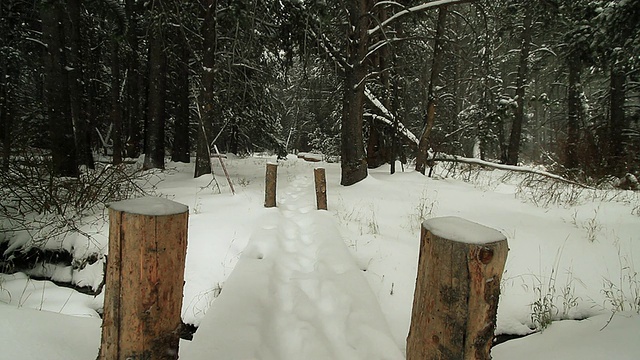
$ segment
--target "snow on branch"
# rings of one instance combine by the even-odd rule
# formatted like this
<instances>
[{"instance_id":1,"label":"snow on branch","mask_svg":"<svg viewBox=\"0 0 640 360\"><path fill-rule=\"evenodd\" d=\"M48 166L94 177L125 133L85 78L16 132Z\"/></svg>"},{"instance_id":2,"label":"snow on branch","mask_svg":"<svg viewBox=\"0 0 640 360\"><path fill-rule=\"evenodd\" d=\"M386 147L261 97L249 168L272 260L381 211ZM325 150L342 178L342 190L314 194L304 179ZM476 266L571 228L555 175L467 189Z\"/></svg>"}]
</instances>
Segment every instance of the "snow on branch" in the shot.
<instances>
[{"instance_id":1,"label":"snow on branch","mask_svg":"<svg viewBox=\"0 0 640 360\"><path fill-rule=\"evenodd\" d=\"M373 28L368 31L368 35L372 35L379 31L384 27L393 22L407 15L418 12L423 11L436 7L444 5L450 5L462 3L472 1L470 0L438 0L421 4L398 12L393 15L383 22L377 26Z\"/></svg>"},{"instance_id":2,"label":"snow on branch","mask_svg":"<svg viewBox=\"0 0 640 360\"><path fill-rule=\"evenodd\" d=\"M508 165L495 163L474 158L469 158L452 155L443 154L439 154L429 160L435 161L450 162L457 162L488 167L509 171L526 173L538 175L553 179L562 182L584 188L589 189L593 189L592 187L567 179L561 176L544 171L520 166Z\"/></svg>"}]
</instances>

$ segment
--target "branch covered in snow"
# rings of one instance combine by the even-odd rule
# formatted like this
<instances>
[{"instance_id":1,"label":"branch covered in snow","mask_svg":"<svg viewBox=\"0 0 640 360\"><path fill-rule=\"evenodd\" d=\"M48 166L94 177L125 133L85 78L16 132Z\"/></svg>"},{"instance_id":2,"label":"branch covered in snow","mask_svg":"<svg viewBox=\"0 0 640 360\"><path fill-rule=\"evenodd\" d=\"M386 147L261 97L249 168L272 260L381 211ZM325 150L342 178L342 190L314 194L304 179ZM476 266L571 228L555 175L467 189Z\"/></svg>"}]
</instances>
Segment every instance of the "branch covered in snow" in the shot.
<instances>
[{"instance_id":1,"label":"branch covered in snow","mask_svg":"<svg viewBox=\"0 0 640 360\"><path fill-rule=\"evenodd\" d=\"M593 189L592 187L567 179L561 176L544 171L525 167L501 164L495 163L474 158L469 158L452 155L443 154L439 154L432 159L432 161L453 162L457 162L482 166L509 171L526 173L538 175L553 179L562 182L588 189Z\"/></svg>"},{"instance_id":2,"label":"branch covered in snow","mask_svg":"<svg viewBox=\"0 0 640 360\"><path fill-rule=\"evenodd\" d=\"M368 33L370 36L381 30L381 29L403 17L410 14L427 10L436 7L444 5L451 5L463 3L473 1L471 0L438 0L421 4L401 11L393 15L379 25L369 30Z\"/></svg>"}]
</instances>

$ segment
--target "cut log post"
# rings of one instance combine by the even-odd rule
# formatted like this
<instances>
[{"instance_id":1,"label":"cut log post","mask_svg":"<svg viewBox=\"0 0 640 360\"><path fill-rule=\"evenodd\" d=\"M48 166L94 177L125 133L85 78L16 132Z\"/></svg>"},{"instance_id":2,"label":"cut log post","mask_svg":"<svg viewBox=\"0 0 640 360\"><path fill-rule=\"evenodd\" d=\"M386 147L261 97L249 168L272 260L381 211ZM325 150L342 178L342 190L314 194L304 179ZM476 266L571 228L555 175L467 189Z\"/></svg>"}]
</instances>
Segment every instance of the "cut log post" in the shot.
<instances>
[{"instance_id":1,"label":"cut log post","mask_svg":"<svg viewBox=\"0 0 640 360\"><path fill-rule=\"evenodd\" d=\"M496 230L456 217L444 217L427 220L422 225L419 261L410 328L407 340L407 360L421 360L430 359L451 360L490 359L490 349L494 334L501 279L508 251L507 238Z\"/></svg>"},{"instance_id":2,"label":"cut log post","mask_svg":"<svg viewBox=\"0 0 640 360\"><path fill-rule=\"evenodd\" d=\"M325 169L323 168L315 168L314 171L315 186L317 205L317 210L327 210L327 193Z\"/></svg>"},{"instance_id":3,"label":"cut log post","mask_svg":"<svg viewBox=\"0 0 640 360\"><path fill-rule=\"evenodd\" d=\"M181 327L181 312L187 239L188 207L166 199L149 197L112 203L108 206L110 221L103 324L99 360L151 359L168 360L178 359L179 336Z\"/></svg>"},{"instance_id":4,"label":"cut log post","mask_svg":"<svg viewBox=\"0 0 640 360\"><path fill-rule=\"evenodd\" d=\"M266 167L265 186L265 200L264 207L270 208L276 206L276 195L277 173L277 163L267 163Z\"/></svg>"}]
</instances>

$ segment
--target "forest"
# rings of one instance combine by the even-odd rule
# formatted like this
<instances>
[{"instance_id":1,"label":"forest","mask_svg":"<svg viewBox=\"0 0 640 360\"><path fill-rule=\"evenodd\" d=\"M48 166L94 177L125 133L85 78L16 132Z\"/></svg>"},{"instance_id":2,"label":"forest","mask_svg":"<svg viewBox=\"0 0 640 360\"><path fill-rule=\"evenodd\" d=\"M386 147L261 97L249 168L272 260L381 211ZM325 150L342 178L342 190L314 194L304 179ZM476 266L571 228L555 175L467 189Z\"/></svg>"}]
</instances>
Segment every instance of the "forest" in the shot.
<instances>
[{"instance_id":1,"label":"forest","mask_svg":"<svg viewBox=\"0 0 640 360\"><path fill-rule=\"evenodd\" d=\"M423 173L440 154L472 157L508 165L531 164L582 183L593 184L638 173L640 138L639 126L640 2L636 0L607 1L603 0L396 1L256 0L143 1L129 0L3 0L0 6L0 126L4 178L15 166L38 166L53 177L78 177L84 168L94 168L98 155L107 155L114 166L144 154L144 168L163 168L166 155L174 161L189 162L195 152L195 177L210 172L209 160L214 150L242 155L265 151L281 155L310 150L341 162L343 186L365 179L368 169L401 161Z\"/></svg>"}]
</instances>

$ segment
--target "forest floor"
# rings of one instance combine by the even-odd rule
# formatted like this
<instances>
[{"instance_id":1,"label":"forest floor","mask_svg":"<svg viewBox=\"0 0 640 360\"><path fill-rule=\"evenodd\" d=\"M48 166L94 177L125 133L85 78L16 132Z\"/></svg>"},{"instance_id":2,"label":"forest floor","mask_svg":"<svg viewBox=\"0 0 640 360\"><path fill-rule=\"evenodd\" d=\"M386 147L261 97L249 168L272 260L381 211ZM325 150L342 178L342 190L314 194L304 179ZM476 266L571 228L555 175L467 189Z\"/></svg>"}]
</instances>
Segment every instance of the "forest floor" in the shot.
<instances>
[{"instance_id":1,"label":"forest floor","mask_svg":"<svg viewBox=\"0 0 640 360\"><path fill-rule=\"evenodd\" d=\"M192 179L193 165L169 163L168 170L156 175L155 193L190 206L188 249L182 317L185 322L199 326L193 340L180 343L180 359L262 359L266 360L313 359L403 359L413 297L421 221L438 216L458 216L499 230L508 238L510 249L502 282L496 334L529 335L494 346L493 359L638 359L640 344L636 338L640 330L640 280L635 263L640 257L640 203L638 194L629 191L580 189L538 181L525 183L525 175L463 167L437 168L433 179L408 170L389 176L388 165L371 171L368 178L352 187L339 186L340 164L308 163L294 157L278 162L278 208L264 209L264 166L273 157L228 158L227 165L238 194L232 196L220 169L215 168L220 191L208 176ZM99 347L101 322L95 311L101 307L103 295L90 296L18 273L0 276L0 354L0 358L47 359L95 359ZM107 235L106 220L89 222L83 230L93 235L89 242L79 237L72 240L75 251L82 247L106 253ZM328 211L315 211L313 167L326 167L328 188ZM99 284L101 262L76 275L88 284Z\"/></svg>"}]
</instances>

